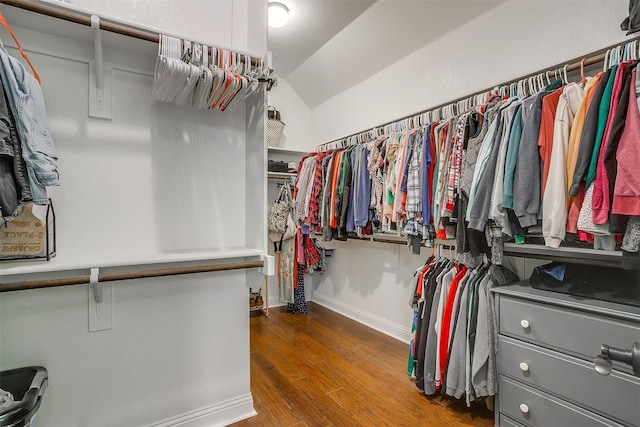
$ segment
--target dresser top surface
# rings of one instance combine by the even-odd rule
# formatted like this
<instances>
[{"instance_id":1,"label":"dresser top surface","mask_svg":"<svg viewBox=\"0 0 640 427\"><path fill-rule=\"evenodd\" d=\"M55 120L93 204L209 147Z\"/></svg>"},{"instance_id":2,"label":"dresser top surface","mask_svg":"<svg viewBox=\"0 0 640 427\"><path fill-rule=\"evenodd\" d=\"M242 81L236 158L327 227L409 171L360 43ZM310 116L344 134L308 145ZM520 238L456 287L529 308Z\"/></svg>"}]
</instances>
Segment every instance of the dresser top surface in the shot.
<instances>
[{"instance_id":1,"label":"dresser top surface","mask_svg":"<svg viewBox=\"0 0 640 427\"><path fill-rule=\"evenodd\" d=\"M531 287L528 281L523 281L512 285L492 288L492 291L500 295L509 296L537 302L581 311L609 317L613 317L633 322L640 323L640 307L611 302L592 298L538 289Z\"/></svg>"}]
</instances>

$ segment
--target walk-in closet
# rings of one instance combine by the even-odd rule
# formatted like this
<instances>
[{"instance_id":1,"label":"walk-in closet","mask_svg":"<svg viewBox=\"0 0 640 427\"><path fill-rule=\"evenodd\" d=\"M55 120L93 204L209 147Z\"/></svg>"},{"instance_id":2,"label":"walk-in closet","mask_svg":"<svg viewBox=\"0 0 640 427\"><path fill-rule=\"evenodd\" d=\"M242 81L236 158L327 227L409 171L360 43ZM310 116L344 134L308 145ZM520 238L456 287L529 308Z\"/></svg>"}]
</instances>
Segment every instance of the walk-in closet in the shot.
<instances>
[{"instance_id":1,"label":"walk-in closet","mask_svg":"<svg viewBox=\"0 0 640 427\"><path fill-rule=\"evenodd\" d=\"M0 403L0 427L215 426L640 426L640 411L640 155L640 5L639 1L381 0L0 0Z\"/></svg>"}]
</instances>

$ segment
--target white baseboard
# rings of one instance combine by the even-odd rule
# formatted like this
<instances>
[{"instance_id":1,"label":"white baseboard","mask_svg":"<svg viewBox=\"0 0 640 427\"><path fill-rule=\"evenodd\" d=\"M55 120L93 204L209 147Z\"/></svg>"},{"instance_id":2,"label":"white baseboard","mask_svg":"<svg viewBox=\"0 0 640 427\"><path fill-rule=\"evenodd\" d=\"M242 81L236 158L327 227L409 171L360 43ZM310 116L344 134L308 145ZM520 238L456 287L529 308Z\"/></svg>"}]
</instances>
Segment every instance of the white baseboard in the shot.
<instances>
[{"instance_id":1,"label":"white baseboard","mask_svg":"<svg viewBox=\"0 0 640 427\"><path fill-rule=\"evenodd\" d=\"M318 293L314 292L312 301L322 306L345 316L378 331L398 340L405 343L409 343L412 331L404 326L390 321L363 310Z\"/></svg>"},{"instance_id":2,"label":"white baseboard","mask_svg":"<svg viewBox=\"0 0 640 427\"><path fill-rule=\"evenodd\" d=\"M226 426L251 417L257 415L253 407L253 399L251 394L238 397L211 406L203 408L152 424L148 427L211 427Z\"/></svg>"}]
</instances>

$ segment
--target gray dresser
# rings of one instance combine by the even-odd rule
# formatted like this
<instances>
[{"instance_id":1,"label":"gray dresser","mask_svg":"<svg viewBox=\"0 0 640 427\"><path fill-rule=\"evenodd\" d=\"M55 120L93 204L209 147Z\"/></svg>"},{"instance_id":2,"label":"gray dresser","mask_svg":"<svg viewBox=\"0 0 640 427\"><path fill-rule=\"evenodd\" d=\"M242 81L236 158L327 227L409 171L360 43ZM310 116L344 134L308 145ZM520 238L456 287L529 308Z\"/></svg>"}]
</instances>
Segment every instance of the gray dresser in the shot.
<instances>
[{"instance_id":1,"label":"gray dresser","mask_svg":"<svg viewBox=\"0 0 640 427\"><path fill-rule=\"evenodd\" d=\"M593 358L598 355L602 344L629 350L635 342L640 342L640 308L531 288L526 281L510 286L495 288L498 317L498 347L499 391L496 406L496 426L568 427L609 426L640 426L640 378L634 376L630 365L614 362L610 375L601 375L595 372Z\"/></svg>"}]
</instances>

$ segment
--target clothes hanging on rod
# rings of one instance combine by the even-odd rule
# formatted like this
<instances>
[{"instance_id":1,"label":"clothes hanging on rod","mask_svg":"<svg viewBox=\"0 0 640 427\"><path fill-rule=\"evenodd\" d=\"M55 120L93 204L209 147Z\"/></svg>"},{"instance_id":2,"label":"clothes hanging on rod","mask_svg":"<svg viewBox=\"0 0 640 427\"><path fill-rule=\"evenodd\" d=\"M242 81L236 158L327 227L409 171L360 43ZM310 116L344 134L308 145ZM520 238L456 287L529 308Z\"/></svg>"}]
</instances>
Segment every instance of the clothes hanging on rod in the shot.
<instances>
[{"instance_id":1,"label":"clothes hanging on rod","mask_svg":"<svg viewBox=\"0 0 640 427\"><path fill-rule=\"evenodd\" d=\"M8 31L13 38L20 52L32 70L33 75L28 72L19 60L9 55L0 40L0 77L1 81L0 94L0 173L0 211L3 221L9 221L15 219L27 204L49 205L46 187L59 185L58 160L48 120L39 77L3 15L0 12L0 22Z\"/></svg>"},{"instance_id":2,"label":"clothes hanging on rod","mask_svg":"<svg viewBox=\"0 0 640 427\"><path fill-rule=\"evenodd\" d=\"M492 287L507 285L518 280L517 276L506 268L486 263L472 269L445 258L440 254L429 257L423 266L416 270L414 287L410 303L414 311L407 372L415 381L416 386L427 395L439 393L448 395L458 399L464 397L467 405L497 394L497 324L492 292Z\"/></svg>"},{"instance_id":3,"label":"clothes hanging on rod","mask_svg":"<svg viewBox=\"0 0 640 427\"><path fill-rule=\"evenodd\" d=\"M404 126L415 127L436 121L440 121L444 115L467 111L486 102L490 96L497 94L503 96L507 93L514 94L520 94L535 88L543 87L546 78L547 85L551 83L550 73L553 73L554 79L558 80L562 76L566 77L568 72L579 70L583 73L584 68L596 64L601 64L609 59L616 49L622 53L615 54L617 58L638 51L638 38L629 42L623 47L616 45L594 52L588 56L575 59L566 64L547 68L496 87L489 88L474 94L465 96L448 103L439 105L403 118L399 119L338 139L317 145L317 151L325 151L340 148L370 139Z\"/></svg>"},{"instance_id":4,"label":"clothes hanging on rod","mask_svg":"<svg viewBox=\"0 0 640 427\"><path fill-rule=\"evenodd\" d=\"M233 110L251 95L258 91L260 79L267 77L270 71L262 64L253 68L250 57L221 49L215 48L165 35L160 35L159 48L153 83L152 99L182 105L191 105L200 109Z\"/></svg>"},{"instance_id":5,"label":"clothes hanging on rod","mask_svg":"<svg viewBox=\"0 0 640 427\"><path fill-rule=\"evenodd\" d=\"M640 191L632 166L640 157L638 106L640 94L637 69L638 45L632 41L626 55L610 55L606 71L572 84L563 72L557 82L543 76L495 91L467 111L458 112L452 107L427 119L434 120L415 127L412 119L386 126L381 134L367 133L352 137L332 150L328 147L303 159L299 174L296 221L323 235L324 240L345 239L350 235L368 235L372 232L404 234L414 250L422 243L431 247L435 238L455 239L459 261L470 267L477 266L483 253L500 265L505 237L521 243L527 238L542 238L547 246L557 248L569 232L578 235L571 240L593 243L595 248L614 250L626 232L629 217L640 215ZM626 244L621 248L626 251L636 245Z\"/></svg>"},{"instance_id":6,"label":"clothes hanging on rod","mask_svg":"<svg viewBox=\"0 0 640 427\"><path fill-rule=\"evenodd\" d=\"M307 313L304 286L304 275L316 272L323 273L326 269L326 250L318 244L316 239L311 238L310 234L294 224L289 234L289 223L284 233L269 233L269 237L274 241L274 247L278 262L279 300L287 303L288 312L295 313ZM285 182L280 191L285 195L279 203L286 203L290 214L294 213L294 206L290 196L289 183Z\"/></svg>"}]
</instances>

